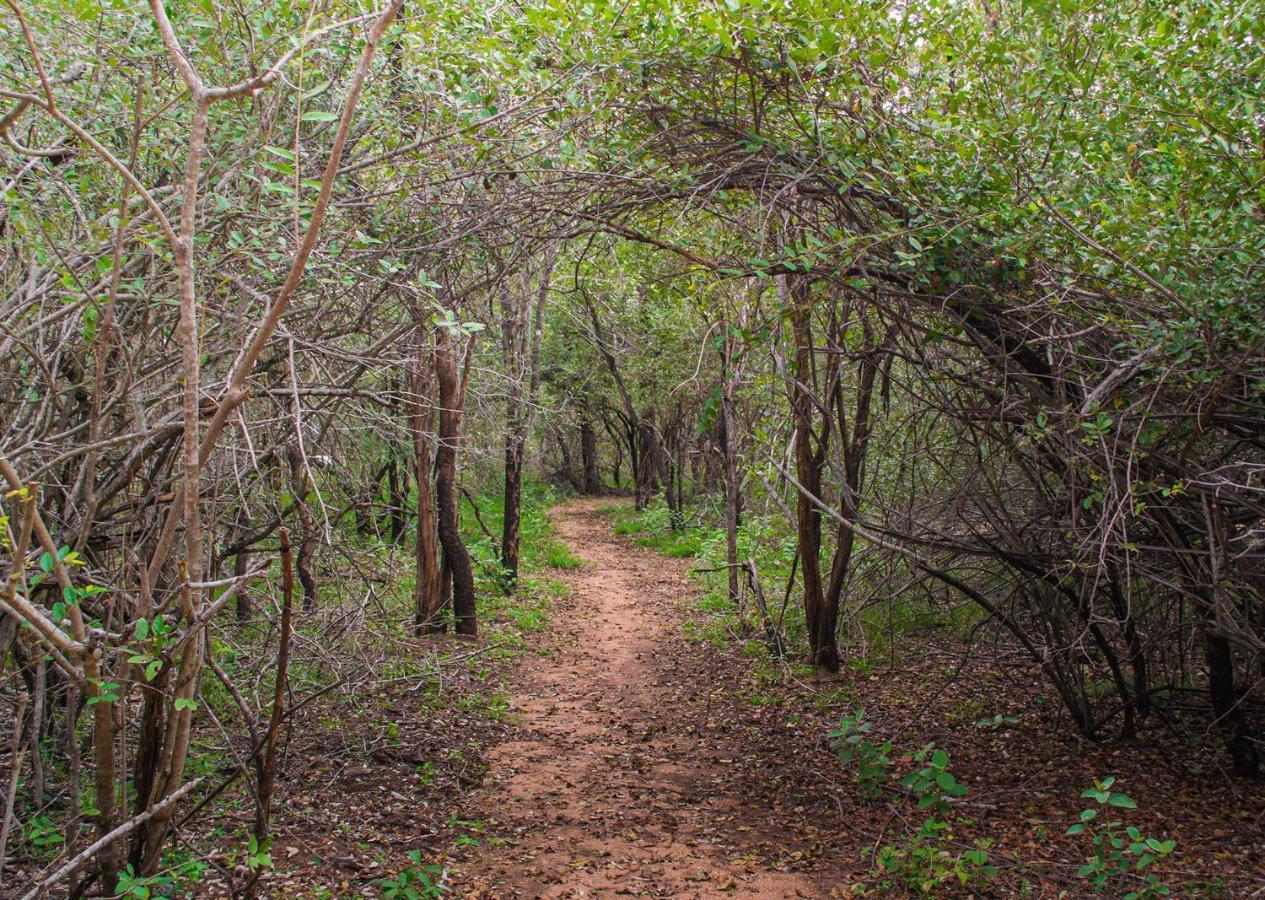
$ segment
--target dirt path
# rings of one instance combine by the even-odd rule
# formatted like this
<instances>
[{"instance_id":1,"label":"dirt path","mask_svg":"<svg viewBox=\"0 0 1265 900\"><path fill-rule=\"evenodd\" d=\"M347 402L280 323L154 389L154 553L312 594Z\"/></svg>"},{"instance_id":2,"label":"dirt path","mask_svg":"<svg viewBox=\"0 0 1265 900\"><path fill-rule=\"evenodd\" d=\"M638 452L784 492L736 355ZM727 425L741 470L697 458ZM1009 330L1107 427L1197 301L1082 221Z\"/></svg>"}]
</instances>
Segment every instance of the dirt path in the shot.
<instances>
[{"instance_id":1,"label":"dirt path","mask_svg":"<svg viewBox=\"0 0 1265 900\"><path fill-rule=\"evenodd\" d=\"M469 813L485 820L492 836L456 874L457 893L471 897L584 897L616 894L657 897L818 897L830 894L803 874L773 870L767 848L794 829L795 816L783 804L774 780L736 769L738 735L708 717L707 684L682 684L668 661L689 651L682 636L683 601L698 589L689 580L687 562L668 559L613 535L600 501L572 501L555 512L556 530L586 565L561 575L571 588L571 598L555 612L546 655L527 658L511 690L518 725L514 739L496 748L478 806Z\"/></svg>"}]
</instances>

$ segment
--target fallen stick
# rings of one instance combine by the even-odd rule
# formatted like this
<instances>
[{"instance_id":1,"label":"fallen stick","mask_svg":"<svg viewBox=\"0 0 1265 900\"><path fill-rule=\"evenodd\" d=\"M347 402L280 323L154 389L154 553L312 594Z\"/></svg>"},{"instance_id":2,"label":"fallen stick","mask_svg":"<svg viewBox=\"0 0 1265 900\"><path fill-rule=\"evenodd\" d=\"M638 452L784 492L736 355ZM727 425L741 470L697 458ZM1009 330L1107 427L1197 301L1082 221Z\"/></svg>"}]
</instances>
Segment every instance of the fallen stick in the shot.
<instances>
[{"instance_id":1,"label":"fallen stick","mask_svg":"<svg viewBox=\"0 0 1265 900\"><path fill-rule=\"evenodd\" d=\"M198 778L189 782L157 804L115 828L91 844L51 875L38 883L27 893L20 900L33 900L55 883L70 873L100 850L182 799L202 782L203 778Z\"/></svg>"}]
</instances>

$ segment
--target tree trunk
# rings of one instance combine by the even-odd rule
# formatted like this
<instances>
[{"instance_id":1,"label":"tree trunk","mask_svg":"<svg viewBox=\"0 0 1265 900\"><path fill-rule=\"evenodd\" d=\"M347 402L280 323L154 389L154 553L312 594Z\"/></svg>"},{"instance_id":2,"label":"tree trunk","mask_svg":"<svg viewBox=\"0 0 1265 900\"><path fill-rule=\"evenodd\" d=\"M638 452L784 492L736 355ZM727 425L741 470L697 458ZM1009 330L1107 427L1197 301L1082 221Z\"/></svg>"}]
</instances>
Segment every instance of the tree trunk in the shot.
<instances>
[{"instance_id":1,"label":"tree trunk","mask_svg":"<svg viewBox=\"0 0 1265 900\"><path fill-rule=\"evenodd\" d=\"M565 434L560 428L554 427L553 432L555 441L558 445L563 476L571 487L578 491L583 491L582 480L577 476L569 447L567 443Z\"/></svg>"},{"instance_id":2,"label":"tree trunk","mask_svg":"<svg viewBox=\"0 0 1265 900\"><path fill-rule=\"evenodd\" d=\"M796 525L801 558L805 618L810 644L810 655L813 666L832 672L839 671L839 658L834 631L835 621L828 615L820 570L821 529L820 512L811 498L821 498L821 473L825 444L824 432L814 448L813 426L815 407L813 392L816 381L813 354L811 320L812 307L807 284L797 279L789 286L793 334L795 344L792 406L794 423L796 476L804 490L798 491ZM784 285L787 278L783 276L779 283Z\"/></svg>"},{"instance_id":3,"label":"tree trunk","mask_svg":"<svg viewBox=\"0 0 1265 900\"><path fill-rule=\"evenodd\" d=\"M437 451L436 491L438 510L438 536L443 549L445 564L452 574L452 604L457 634L473 636L477 634L474 582L470 558L460 534L457 486L457 463L464 399L451 333L442 326L436 334L435 363L440 409L439 441Z\"/></svg>"},{"instance_id":4,"label":"tree trunk","mask_svg":"<svg viewBox=\"0 0 1265 900\"><path fill-rule=\"evenodd\" d=\"M517 586L520 554L520 525L522 494L522 473L535 396L539 383L539 359L543 309L547 294L553 259L548 258L542 271L535 317L529 341L528 327L530 308L526 290L516 292L509 286L502 292L502 353L509 384L506 400L506 424L501 559L507 589L512 591Z\"/></svg>"},{"instance_id":5,"label":"tree trunk","mask_svg":"<svg viewBox=\"0 0 1265 900\"><path fill-rule=\"evenodd\" d=\"M237 619L242 622L248 621L253 613L251 594L249 590L239 590L236 600L236 611ZM243 578L249 569L250 550L243 546L234 556L234 563L233 574L235 578ZM232 533L234 541L245 540L249 527L249 522L244 509L238 511L237 519Z\"/></svg>"},{"instance_id":6,"label":"tree trunk","mask_svg":"<svg viewBox=\"0 0 1265 900\"><path fill-rule=\"evenodd\" d=\"M312 569L312 554L316 536L315 521L306 498L311 489L311 479L297 444L289 447L289 456L292 478L292 491L300 528L300 540L296 557L296 568L303 591L303 610L308 611L315 610L317 603L317 585Z\"/></svg>"},{"instance_id":7,"label":"tree trunk","mask_svg":"<svg viewBox=\"0 0 1265 900\"><path fill-rule=\"evenodd\" d=\"M1260 769L1260 756L1240 701L1241 697L1235 685L1233 652L1229 640L1212 633L1205 624L1204 643L1209 682L1209 693L1215 720L1232 759L1234 774L1250 777L1257 775Z\"/></svg>"},{"instance_id":8,"label":"tree trunk","mask_svg":"<svg viewBox=\"0 0 1265 900\"><path fill-rule=\"evenodd\" d=\"M635 508L643 511L658 488L658 471L659 465L657 444L653 420L647 417L639 417L636 422L636 440L637 450L634 463L635 469Z\"/></svg>"},{"instance_id":9,"label":"tree trunk","mask_svg":"<svg viewBox=\"0 0 1265 900\"><path fill-rule=\"evenodd\" d=\"M431 433L434 423L434 412L431 400L433 360L429 351L427 330L419 314L416 336L416 368L413 374L413 405L411 418L414 455L414 477L417 487L417 500L415 542L415 581L413 597L415 634L439 633L444 628L440 620L440 589L441 571L434 499L431 491L432 447Z\"/></svg>"},{"instance_id":10,"label":"tree trunk","mask_svg":"<svg viewBox=\"0 0 1265 900\"><path fill-rule=\"evenodd\" d=\"M724 483L726 547L726 561L728 572L728 595L731 603L738 605L740 597L739 570L737 544L737 532L739 525L740 488L738 479L733 410L732 350L730 340L726 334L722 349L722 384L720 406L720 429L721 447L724 464Z\"/></svg>"},{"instance_id":11,"label":"tree trunk","mask_svg":"<svg viewBox=\"0 0 1265 900\"><path fill-rule=\"evenodd\" d=\"M862 359L855 392L851 423L845 411L843 393L840 383L831 375L835 386L832 398L843 457L844 482L840 492L840 513L846 521L857 521L860 513L860 499L865 473L865 463L871 427L872 402L878 370L879 358L877 349ZM835 631L840 611L842 594L848 579L855 543L855 536L852 530L841 525L836 530L836 538L829 579L824 599L823 626L829 628L831 645L836 643ZM839 330L839 323L836 318L832 323L832 350L843 352L843 343ZM866 637L862 629L860 636L863 649ZM849 321L851 317L844 315L842 320Z\"/></svg>"},{"instance_id":12,"label":"tree trunk","mask_svg":"<svg viewBox=\"0 0 1265 900\"><path fill-rule=\"evenodd\" d=\"M601 494L601 486L598 465L597 438L596 432L591 421L587 419L580 424L581 450L583 469L584 494L594 496Z\"/></svg>"},{"instance_id":13,"label":"tree trunk","mask_svg":"<svg viewBox=\"0 0 1265 900\"><path fill-rule=\"evenodd\" d=\"M398 457L393 447L388 473L388 480L391 509L389 517L391 542L398 544L403 538L407 522L406 512L409 489L409 477L407 469L401 466Z\"/></svg>"},{"instance_id":14,"label":"tree trunk","mask_svg":"<svg viewBox=\"0 0 1265 900\"><path fill-rule=\"evenodd\" d=\"M508 439L505 449L501 561L505 576L506 588L512 591L517 585L519 565L523 454L525 439L522 435Z\"/></svg>"}]
</instances>

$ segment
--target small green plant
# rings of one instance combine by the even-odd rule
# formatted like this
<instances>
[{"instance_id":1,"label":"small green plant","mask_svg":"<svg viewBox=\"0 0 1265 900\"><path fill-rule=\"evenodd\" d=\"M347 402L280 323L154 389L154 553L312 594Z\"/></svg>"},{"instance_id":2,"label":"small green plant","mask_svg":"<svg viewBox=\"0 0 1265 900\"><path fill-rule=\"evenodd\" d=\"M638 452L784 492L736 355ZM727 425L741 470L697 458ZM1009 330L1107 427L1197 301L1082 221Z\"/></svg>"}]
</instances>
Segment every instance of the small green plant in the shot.
<instances>
[{"instance_id":1,"label":"small green plant","mask_svg":"<svg viewBox=\"0 0 1265 900\"><path fill-rule=\"evenodd\" d=\"M130 864L120 872L114 897L132 900L151 900L155 898L176 896L177 892L183 889L193 889L202 879L209 865L201 860L184 858L183 862L169 854L163 858L166 869L151 876L140 876Z\"/></svg>"},{"instance_id":2,"label":"small green plant","mask_svg":"<svg viewBox=\"0 0 1265 900\"><path fill-rule=\"evenodd\" d=\"M129 864L119 875L117 883L115 896L121 898L133 898L133 900L148 900L155 896L162 896L161 890L170 886L170 879L162 876L153 876L145 877L137 875L132 865ZM155 894L155 888L159 893Z\"/></svg>"},{"instance_id":3,"label":"small green plant","mask_svg":"<svg viewBox=\"0 0 1265 900\"><path fill-rule=\"evenodd\" d=\"M48 816L37 816L31 820L26 829L25 840L40 856L52 856L58 852L63 842L63 837L60 830Z\"/></svg>"},{"instance_id":4,"label":"small green plant","mask_svg":"<svg viewBox=\"0 0 1265 900\"><path fill-rule=\"evenodd\" d=\"M565 544L557 541L551 541L548 546L545 562L548 567L563 569L573 569L581 567L582 560L575 556Z\"/></svg>"},{"instance_id":5,"label":"small green plant","mask_svg":"<svg viewBox=\"0 0 1265 900\"><path fill-rule=\"evenodd\" d=\"M964 797L969 791L948 770L949 754L930 743L912 755L916 768L901 778L899 783L915 798L919 809L928 810L930 814L917 831L900 841L878 849L875 859L876 868L882 873L884 890L899 886L925 896L936 893L954 881L962 888L982 886L999 874L989 860L990 840L980 840L968 848L962 848L954 840L953 829L956 822L969 824L970 819L950 819L950 799ZM829 734L836 739L841 763L857 763L859 777L871 796L879 796L890 765L891 743L876 745L866 738L871 728L859 709L855 714L844 716L838 729Z\"/></svg>"},{"instance_id":6,"label":"small green plant","mask_svg":"<svg viewBox=\"0 0 1265 900\"><path fill-rule=\"evenodd\" d=\"M252 872L271 869L273 865L270 850L271 838L266 838L261 842L253 835L248 838L246 861L246 866Z\"/></svg>"},{"instance_id":7,"label":"small green plant","mask_svg":"<svg viewBox=\"0 0 1265 900\"><path fill-rule=\"evenodd\" d=\"M384 900L426 900L442 897L443 868L435 864L423 865L421 851L414 850L407 853L411 864L402 869L394 878L383 879L379 883Z\"/></svg>"},{"instance_id":8,"label":"small green plant","mask_svg":"<svg viewBox=\"0 0 1265 900\"><path fill-rule=\"evenodd\" d=\"M1089 880L1095 891L1117 893L1126 900L1136 900L1168 896L1171 892L1150 868L1167 857L1175 850L1175 841L1144 837L1138 828L1131 826L1122 828L1123 822L1109 818L1111 809L1136 809L1137 803L1125 794L1111 790L1115 782L1114 776L1096 782L1080 796L1094 800L1097 805L1080 812L1079 821L1068 829L1067 835L1089 834L1091 838L1092 856L1079 870L1079 875Z\"/></svg>"},{"instance_id":9,"label":"small green plant","mask_svg":"<svg viewBox=\"0 0 1265 900\"><path fill-rule=\"evenodd\" d=\"M988 850L992 843L984 839L968 849L957 850L953 842L952 824L933 816L927 819L916 833L902 843L884 846L877 854L877 864L888 877L887 888L900 884L917 893L928 895L935 893L945 884L955 881L963 888L982 886L998 875L998 870L989 861Z\"/></svg>"},{"instance_id":10,"label":"small green plant","mask_svg":"<svg viewBox=\"0 0 1265 900\"><path fill-rule=\"evenodd\" d=\"M949 754L929 743L914 755L914 761L920 767L902 777L900 784L916 797L918 809L931 809L935 815L943 815L947 812L950 798L959 798L968 794L968 789L957 781L947 769Z\"/></svg>"},{"instance_id":11,"label":"small green plant","mask_svg":"<svg viewBox=\"0 0 1265 900\"><path fill-rule=\"evenodd\" d=\"M978 728L984 730L997 731L1014 726L1020 721L1016 716L997 714L992 717L979 720L976 724Z\"/></svg>"},{"instance_id":12,"label":"small green plant","mask_svg":"<svg viewBox=\"0 0 1265 900\"><path fill-rule=\"evenodd\" d=\"M865 719L864 709L858 709L855 713L843 715L838 728L828 733L835 743L840 764L846 767L855 765L857 779L868 796L875 799L881 796L883 784L886 779L891 763L890 755L892 748L891 742L875 743L868 738L873 725Z\"/></svg>"}]
</instances>

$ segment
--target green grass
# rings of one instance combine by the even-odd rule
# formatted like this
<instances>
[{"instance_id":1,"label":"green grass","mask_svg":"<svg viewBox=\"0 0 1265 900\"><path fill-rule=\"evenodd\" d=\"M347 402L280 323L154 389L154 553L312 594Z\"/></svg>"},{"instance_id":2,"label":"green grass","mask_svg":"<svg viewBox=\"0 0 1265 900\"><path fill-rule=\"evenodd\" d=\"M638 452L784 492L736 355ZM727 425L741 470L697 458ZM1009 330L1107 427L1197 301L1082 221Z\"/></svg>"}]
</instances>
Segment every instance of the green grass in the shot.
<instances>
[{"instance_id":1,"label":"green grass","mask_svg":"<svg viewBox=\"0 0 1265 900\"><path fill-rule=\"evenodd\" d=\"M640 511L625 505L611 507L607 513L612 517L614 534L622 536L636 536L637 545L651 549L673 558L693 558L700 555L708 543L714 541L721 533L714 527L692 524L672 529L670 511L661 503L655 503Z\"/></svg>"},{"instance_id":2,"label":"green grass","mask_svg":"<svg viewBox=\"0 0 1265 900\"><path fill-rule=\"evenodd\" d=\"M551 539L544 551L544 562L547 567L562 569L574 569L579 568L583 565L583 561L572 553L569 547L555 539Z\"/></svg>"},{"instance_id":3,"label":"green grass","mask_svg":"<svg viewBox=\"0 0 1265 900\"><path fill-rule=\"evenodd\" d=\"M692 558L698 556L701 551L706 534L703 529L692 529L688 531L674 533L670 532L666 535L649 535L638 538L636 543L641 546L649 547L667 556L674 558Z\"/></svg>"},{"instance_id":4,"label":"green grass","mask_svg":"<svg viewBox=\"0 0 1265 900\"><path fill-rule=\"evenodd\" d=\"M669 509L659 499L640 512L627 503L608 508L614 534L632 537L636 544L671 557L696 559L696 570L716 570L698 574L710 598L699 610L720 621L731 635L745 635L741 640L763 642L761 625L750 607L736 617L728 601L724 530L715 525L721 516L712 503L685 510L685 527L672 529ZM965 636L978 626L984 613L971 603L944 603L918 589L892 598L884 593L891 583L903 580L909 573L900 561L875 564L875 558L862 544L853 560L853 573L844 601L851 604L878 595L885 601L853 613L851 620L864 630L865 644L871 657L881 659L899 643L933 628L946 628ZM791 524L778 514L761 515L750 509L738 529L738 560L754 559L772 616L779 617L795 561L796 538ZM797 576L780 622L793 656L806 643L806 633ZM828 557L823 553L823 565L828 567Z\"/></svg>"}]
</instances>

